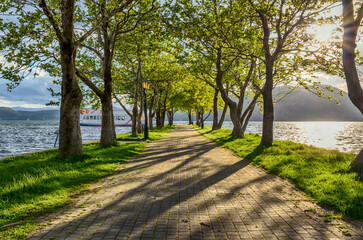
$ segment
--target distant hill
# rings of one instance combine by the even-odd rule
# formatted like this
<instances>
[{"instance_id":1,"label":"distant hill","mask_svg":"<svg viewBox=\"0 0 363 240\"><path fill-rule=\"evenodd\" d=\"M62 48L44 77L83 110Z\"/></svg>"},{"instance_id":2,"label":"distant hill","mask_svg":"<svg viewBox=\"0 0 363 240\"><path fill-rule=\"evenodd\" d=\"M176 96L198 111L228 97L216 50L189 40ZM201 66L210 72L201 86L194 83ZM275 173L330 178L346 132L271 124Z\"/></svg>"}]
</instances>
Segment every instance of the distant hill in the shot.
<instances>
[{"instance_id":1,"label":"distant hill","mask_svg":"<svg viewBox=\"0 0 363 240\"><path fill-rule=\"evenodd\" d=\"M335 93L332 93L327 90L323 90L326 96L332 96L339 101L339 105L335 103L334 99L330 100L319 97L315 94L303 88L300 88L288 94L289 90L286 86L282 87L279 87L274 90L274 95L278 96L282 94L286 95L285 97L275 104L275 120L278 121L363 121L363 117L359 110L352 104L346 92L343 92L343 96L341 96L336 92L340 89L334 88Z\"/></svg>"},{"instance_id":2,"label":"distant hill","mask_svg":"<svg viewBox=\"0 0 363 240\"><path fill-rule=\"evenodd\" d=\"M277 87L273 92L273 94L278 100L280 95L283 94L285 96L274 105L275 121L363 121L363 116L351 102L346 92L345 91L343 97L336 93L332 93L327 90L322 91L328 96L332 96L340 101L338 106L334 100L329 100L325 98L321 98L314 94L303 88L299 88L292 92L285 86L281 87ZM251 118L252 121L262 121L262 115L259 110L256 108ZM187 113L182 114L176 114L174 119L177 120L188 121ZM212 113L208 120L212 121ZM230 120L229 116L226 116L226 120ZM340 89L333 88L336 92Z\"/></svg>"},{"instance_id":3,"label":"distant hill","mask_svg":"<svg viewBox=\"0 0 363 240\"><path fill-rule=\"evenodd\" d=\"M285 86L281 87L277 87L273 92L274 96L280 96L282 93L285 97L277 102L274 107L276 121L363 121L363 116L351 102L346 92L344 92L344 96L342 98L338 93L332 93L327 90L323 90L327 96L332 96L338 100L340 104L338 105L332 100L328 100L325 98L321 98L303 88L299 88L292 92ZM7 120L24 120L28 119L33 120L59 119L59 110L42 110L34 111L34 109L26 109L30 111L19 111L4 107L0 107L0 119ZM255 110L251 118L252 121L262 121L262 115L258 109ZM188 121L187 113L176 113L174 120ZM208 119L208 120L212 120L212 113ZM226 116L226 121L230 120L229 116ZM335 92L339 90L335 88Z\"/></svg>"},{"instance_id":4,"label":"distant hill","mask_svg":"<svg viewBox=\"0 0 363 240\"><path fill-rule=\"evenodd\" d=\"M50 110L59 110L59 106L58 108L52 107L35 108L28 108L22 107L16 106L18 107L11 107L11 109L18 111L35 111Z\"/></svg>"},{"instance_id":5,"label":"distant hill","mask_svg":"<svg viewBox=\"0 0 363 240\"><path fill-rule=\"evenodd\" d=\"M59 119L59 110L50 110L30 111L19 111L4 107L0 107L0 119L5 120L28 120L26 119L33 120L55 120Z\"/></svg>"}]
</instances>

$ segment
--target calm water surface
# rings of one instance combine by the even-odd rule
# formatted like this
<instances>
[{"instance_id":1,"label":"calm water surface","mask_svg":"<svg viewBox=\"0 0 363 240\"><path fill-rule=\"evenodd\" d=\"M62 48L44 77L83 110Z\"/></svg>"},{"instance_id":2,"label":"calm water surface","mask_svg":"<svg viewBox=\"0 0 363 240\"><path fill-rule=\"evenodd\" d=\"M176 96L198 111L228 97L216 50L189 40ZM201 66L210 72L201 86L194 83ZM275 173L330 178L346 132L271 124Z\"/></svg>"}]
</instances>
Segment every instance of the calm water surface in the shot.
<instances>
[{"instance_id":1,"label":"calm water surface","mask_svg":"<svg viewBox=\"0 0 363 240\"><path fill-rule=\"evenodd\" d=\"M0 158L8 156L20 154L53 147L56 137L55 131L58 129L59 121L50 120L44 121L40 120L38 121L34 120L22 121L19 120L13 121L0 120ZM81 127L82 137L82 141L96 140L100 138L101 131L101 127ZM132 127L116 127L116 134L130 132Z\"/></svg>"},{"instance_id":2,"label":"calm water surface","mask_svg":"<svg viewBox=\"0 0 363 240\"><path fill-rule=\"evenodd\" d=\"M358 153L363 147L363 122L274 122L274 139L287 140L330 149L336 149L340 151ZM257 122L251 121L246 130L247 133L253 133L262 134L262 122ZM232 129L233 127L232 122L224 122L222 127ZM212 125L212 121L206 121L205 125ZM179 122L183 124L188 122Z\"/></svg>"},{"instance_id":3,"label":"calm water surface","mask_svg":"<svg viewBox=\"0 0 363 240\"><path fill-rule=\"evenodd\" d=\"M353 152L358 153L363 147L363 122L274 122L274 139L287 140L330 149L336 149L345 152ZM262 134L262 122L250 122L245 132ZM233 128L232 122L226 122L223 126L225 128Z\"/></svg>"},{"instance_id":4,"label":"calm water surface","mask_svg":"<svg viewBox=\"0 0 363 240\"><path fill-rule=\"evenodd\" d=\"M363 147L363 122L274 122L274 135L275 139L285 140L289 140L315 146L339 150L345 152L359 152ZM4 157L53 147L56 136L54 133L58 128L59 121L8 121L0 120L0 158ZM100 137L101 127L81 127L83 141L96 140ZM262 134L262 122L251 122L245 132ZM116 134L131 132L131 127L116 127ZM232 128L233 126L231 122L225 122L222 128ZM205 125L211 125L212 121L207 121ZM175 123L188 123L186 122L176 121Z\"/></svg>"}]
</instances>

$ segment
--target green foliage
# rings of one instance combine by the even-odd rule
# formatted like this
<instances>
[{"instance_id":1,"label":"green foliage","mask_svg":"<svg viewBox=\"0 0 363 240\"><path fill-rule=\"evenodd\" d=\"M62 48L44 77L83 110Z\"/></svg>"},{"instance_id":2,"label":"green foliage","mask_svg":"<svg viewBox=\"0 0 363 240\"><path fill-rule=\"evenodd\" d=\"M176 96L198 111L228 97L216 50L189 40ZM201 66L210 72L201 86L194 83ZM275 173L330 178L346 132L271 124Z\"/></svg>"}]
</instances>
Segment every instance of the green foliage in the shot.
<instances>
[{"instance_id":1,"label":"green foliage","mask_svg":"<svg viewBox=\"0 0 363 240\"><path fill-rule=\"evenodd\" d=\"M316 200L320 204L332 207L340 212L345 216L363 220L363 185L357 173L353 173L349 171L349 164L355 158L355 154L342 153L338 151L325 149L287 141L274 141L273 145L269 147L259 146L261 138L258 134L246 134L244 139L234 138L230 136L232 130L224 129L213 131L208 126L202 130L197 128L200 133L222 146L232 150L239 156L247 159L269 171L293 182Z\"/></svg>"},{"instance_id":2,"label":"green foliage","mask_svg":"<svg viewBox=\"0 0 363 240\"><path fill-rule=\"evenodd\" d=\"M109 146L101 148L98 142L85 144L83 155L70 158L57 158L57 150L51 150L32 154L6 158L0 161L0 182L2 183L0 187L0 239L16 239L25 238L27 234L37 226L36 222L22 224L14 226L2 228L1 227L8 224L20 221L35 219L40 215L72 203L72 196L87 188L87 184L95 181L110 174L121 164L131 157L141 152L146 144L143 140L139 142L119 142ZM164 128L150 131L150 141L162 138L173 128L169 126ZM128 139L128 133L117 136L120 141Z\"/></svg>"}]
</instances>

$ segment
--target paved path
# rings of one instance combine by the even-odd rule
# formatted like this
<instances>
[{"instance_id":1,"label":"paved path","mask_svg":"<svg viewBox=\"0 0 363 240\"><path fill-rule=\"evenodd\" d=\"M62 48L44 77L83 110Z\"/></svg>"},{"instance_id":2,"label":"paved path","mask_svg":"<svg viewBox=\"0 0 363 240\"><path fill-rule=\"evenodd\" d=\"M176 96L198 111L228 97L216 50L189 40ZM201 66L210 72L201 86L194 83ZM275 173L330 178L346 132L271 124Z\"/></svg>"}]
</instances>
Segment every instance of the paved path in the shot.
<instances>
[{"instance_id":1,"label":"paved path","mask_svg":"<svg viewBox=\"0 0 363 240\"><path fill-rule=\"evenodd\" d=\"M362 229L339 228L343 223L338 221L333 224L325 222L319 215L326 213L291 184L254 166L247 161L235 156L228 150L220 148L186 125L177 125L167 138L148 144L144 152L122 166L115 174L96 184L92 185L90 191L77 197L75 206L61 211L53 215L53 220L35 233L31 239L197 239L341 239L363 239ZM342 231L350 231L351 237L344 236ZM311 212L307 209L315 209L318 213Z\"/></svg>"}]
</instances>

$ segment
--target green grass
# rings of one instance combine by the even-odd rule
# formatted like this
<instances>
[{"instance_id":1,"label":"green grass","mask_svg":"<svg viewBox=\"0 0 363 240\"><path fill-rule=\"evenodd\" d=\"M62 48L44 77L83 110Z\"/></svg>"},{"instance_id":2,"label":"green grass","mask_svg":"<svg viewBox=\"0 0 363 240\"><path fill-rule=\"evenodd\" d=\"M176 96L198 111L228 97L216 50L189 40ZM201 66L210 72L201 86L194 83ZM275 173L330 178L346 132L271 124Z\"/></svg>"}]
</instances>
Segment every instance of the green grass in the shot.
<instances>
[{"instance_id":1,"label":"green grass","mask_svg":"<svg viewBox=\"0 0 363 240\"><path fill-rule=\"evenodd\" d=\"M68 158L57 158L57 150L52 150L26 155L4 158L0 163L0 239L17 239L24 238L39 225L36 221L28 221L36 218L45 213L51 212L58 208L63 207L72 203L72 196L78 194L82 191L87 189L88 183L94 182L110 174L121 164L141 152L146 144L145 141L121 142L125 140L129 140L131 134L122 134L117 136L119 142L106 147L100 147L98 142L92 143L84 144L84 155ZM150 142L163 137L173 128L168 126L162 129L157 129L150 131ZM24 220L24 224L7 227L3 226ZM133 136L134 140L142 140L143 134Z\"/></svg>"},{"instance_id":2,"label":"green grass","mask_svg":"<svg viewBox=\"0 0 363 240\"><path fill-rule=\"evenodd\" d=\"M356 155L344 153L334 150L330 150L287 141L274 141L272 146L268 147L259 146L261 138L258 134L246 134L244 139L236 138L230 136L232 130L228 129L223 129L215 131L211 131L211 127L206 126L203 130L195 126L195 128L206 137L214 141L218 144L234 151L239 156L247 159L270 172L278 175L295 183L297 187L303 190L320 204L326 206L332 207L343 215L358 219L363 221L363 190L362 175L349 171L349 165Z\"/></svg>"}]
</instances>

